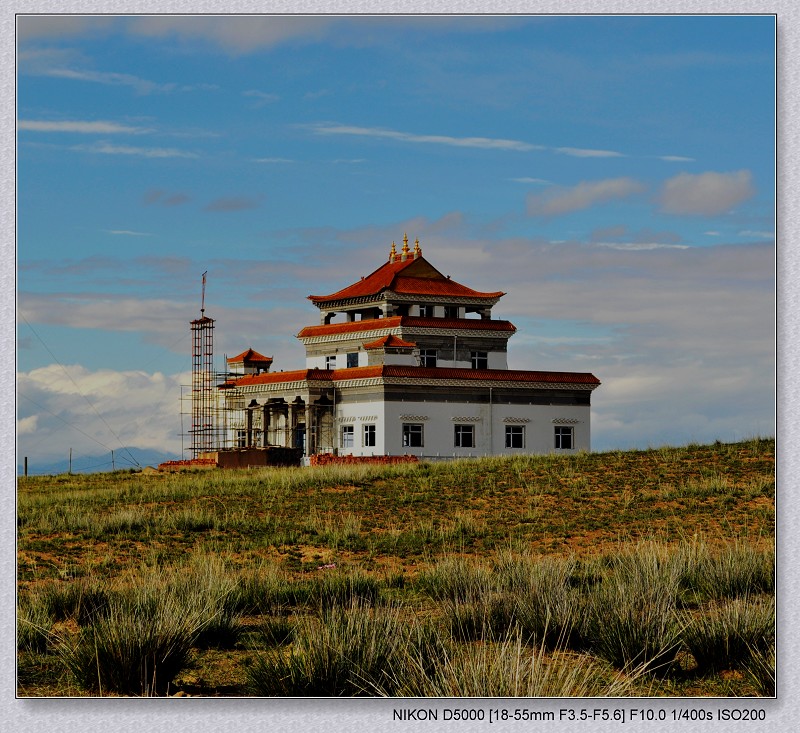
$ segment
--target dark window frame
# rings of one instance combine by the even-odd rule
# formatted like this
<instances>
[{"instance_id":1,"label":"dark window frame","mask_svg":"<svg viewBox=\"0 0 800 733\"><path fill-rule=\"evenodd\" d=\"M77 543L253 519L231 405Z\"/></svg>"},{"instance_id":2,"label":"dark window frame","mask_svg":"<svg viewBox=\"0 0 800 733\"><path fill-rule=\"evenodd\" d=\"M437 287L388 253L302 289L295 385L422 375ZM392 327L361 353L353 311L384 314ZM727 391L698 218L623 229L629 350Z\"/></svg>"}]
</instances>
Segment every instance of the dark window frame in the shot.
<instances>
[{"instance_id":1,"label":"dark window frame","mask_svg":"<svg viewBox=\"0 0 800 733\"><path fill-rule=\"evenodd\" d=\"M505 425L505 447L512 449L525 449L526 434L525 425Z\"/></svg>"},{"instance_id":2,"label":"dark window frame","mask_svg":"<svg viewBox=\"0 0 800 733\"><path fill-rule=\"evenodd\" d=\"M556 450L572 450L574 447L574 427L570 426L554 426L554 442Z\"/></svg>"},{"instance_id":3,"label":"dark window frame","mask_svg":"<svg viewBox=\"0 0 800 733\"><path fill-rule=\"evenodd\" d=\"M420 423L402 423L402 446L405 447L418 448L424 447L424 425Z\"/></svg>"},{"instance_id":4,"label":"dark window frame","mask_svg":"<svg viewBox=\"0 0 800 733\"><path fill-rule=\"evenodd\" d=\"M459 448L475 448L475 426L471 424L456 424L454 427L454 447Z\"/></svg>"}]
</instances>

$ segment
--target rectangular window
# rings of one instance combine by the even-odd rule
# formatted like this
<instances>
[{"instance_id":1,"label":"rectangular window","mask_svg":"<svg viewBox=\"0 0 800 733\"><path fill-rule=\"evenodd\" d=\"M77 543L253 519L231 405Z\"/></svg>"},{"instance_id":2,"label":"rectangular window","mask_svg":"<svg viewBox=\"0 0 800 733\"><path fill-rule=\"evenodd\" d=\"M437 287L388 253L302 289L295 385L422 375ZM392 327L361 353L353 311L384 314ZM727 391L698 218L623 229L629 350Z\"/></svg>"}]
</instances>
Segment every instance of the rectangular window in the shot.
<instances>
[{"instance_id":1,"label":"rectangular window","mask_svg":"<svg viewBox=\"0 0 800 733\"><path fill-rule=\"evenodd\" d=\"M474 425L455 425L454 444L455 447L464 448L474 448Z\"/></svg>"},{"instance_id":2,"label":"rectangular window","mask_svg":"<svg viewBox=\"0 0 800 733\"><path fill-rule=\"evenodd\" d=\"M458 318L459 312L458 306L444 306L444 318Z\"/></svg>"},{"instance_id":3,"label":"rectangular window","mask_svg":"<svg viewBox=\"0 0 800 733\"><path fill-rule=\"evenodd\" d=\"M574 428L563 426L556 426L554 430L555 432L555 449L568 450L573 449L574 441Z\"/></svg>"},{"instance_id":4,"label":"rectangular window","mask_svg":"<svg viewBox=\"0 0 800 733\"><path fill-rule=\"evenodd\" d=\"M325 368L328 370L332 370L336 368L336 356L325 356Z\"/></svg>"},{"instance_id":5,"label":"rectangular window","mask_svg":"<svg viewBox=\"0 0 800 733\"><path fill-rule=\"evenodd\" d=\"M507 425L505 428L505 448L516 448L521 449L525 447L525 426L515 425Z\"/></svg>"},{"instance_id":6,"label":"rectangular window","mask_svg":"<svg viewBox=\"0 0 800 733\"><path fill-rule=\"evenodd\" d=\"M472 369L488 369L488 352L477 351L473 351L471 354L471 361Z\"/></svg>"},{"instance_id":7,"label":"rectangular window","mask_svg":"<svg viewBox=\"0 0 800 733\"><path fill-rule=\"evenodd\" d=\"M433 349L420 349L420 366L425 367L437 367L437 351Z\"/></svg>"},{"instance_id":8,"label":"rectangular window","mask_svg":"<svg viewBox=\"0 0 800 733\"><path fill-rule=\"evenodd\" d=\"M402 427L402 443L403 447L423 447L423 424L412 424L404 423Z\"/></svg>"},{"instance_id":9,"label":"rectangular window","mask_svg":"<svg viewBox=\"0 0 800 733\"><path fill-rule=\"evenodd\" d=\"M366 447L372 447L376 446L376 426L373 424L365 424L363 427L363 445Z\"/></svg>"},{"instance_id":10,"label":"rectangular window","mask_svg":"<svg viewBox=\"0 0 800 733\"><path fill-rule=\"evenodd\" d=\"M419 305L419 317L433 317L433 305Z\"/></svg>"},{"instance_id":11,"label":"rectangular window","mask_svg":"<svg viewBox=\"0 0 800 733\"><path fill-rule=\"evenodd\" d=\"M247 430L236 430L236 448L243 448L247 447Z\"/></svg>"},{"instance_id":12,"label":"rectangular window","mask_svg":"<svg viewBox=\"0 0 800 733\"><path fill-rule=\"evenodd\" d=\"M341 449L353 448L354 444L354 426L350 425L346 425L341 428Z\"/></svg>"},{"instance_id":13,"label":"rectangular window","mask_svg":"<svg viewBox=\"0 0 800 733\"><path fill-rule=\"evenodd\" d=\"M347 353L346 358L346 362L347 368L352 368L358 366L358 352L353 352L351 353Z\"/></svg>"}]
</instances>

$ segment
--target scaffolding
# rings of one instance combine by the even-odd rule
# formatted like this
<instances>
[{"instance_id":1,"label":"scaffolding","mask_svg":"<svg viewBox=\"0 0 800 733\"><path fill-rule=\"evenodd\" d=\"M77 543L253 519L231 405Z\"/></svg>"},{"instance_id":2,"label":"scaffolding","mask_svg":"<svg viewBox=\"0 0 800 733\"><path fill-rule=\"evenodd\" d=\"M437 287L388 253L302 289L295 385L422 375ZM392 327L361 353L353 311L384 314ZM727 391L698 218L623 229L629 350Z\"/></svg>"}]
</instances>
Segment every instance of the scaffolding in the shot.
<instances>
[{"instance_id":1,"label":"scaffolding","mask_svg":"<svg viewBox=\"0 0 800 733\"><path fill-rule=\"evenodd\" d=\"M190 429L192 458L196 458L201 453L216 449L216 422L214 415L216 400L215 376L213 369L213 345L214 319L204 316L191 322L192 342L191 425Z\"/></svg>"}]
</instances>

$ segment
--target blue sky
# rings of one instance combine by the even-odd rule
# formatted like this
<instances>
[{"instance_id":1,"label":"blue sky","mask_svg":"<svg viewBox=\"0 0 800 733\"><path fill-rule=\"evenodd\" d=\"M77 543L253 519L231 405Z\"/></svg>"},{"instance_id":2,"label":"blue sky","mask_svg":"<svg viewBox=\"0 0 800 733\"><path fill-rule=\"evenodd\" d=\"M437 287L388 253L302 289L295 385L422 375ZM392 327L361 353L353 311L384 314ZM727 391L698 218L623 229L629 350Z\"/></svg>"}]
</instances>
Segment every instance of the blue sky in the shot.
<instances>
[{"instance_id":1,"label":"blue sky","mask_svg":"<svg viewBox=\"0 0 800 733\"><path fill-rule=\"evenodd\" d=\"M302 367L304 353L294 334L319 318L306 296L333 292L382 264L393 240L419 237L425 256L439 269L474 289L506 291L494 313L519 327L508 348L513 368L591 371L604 383L593 395L593 448L602 450L774 434L775 301L775 24L770 16L462 17L18 17L17 122L18 452L41 460L63 456L70 447L89 456L123 444L180 453L179 385L188 383L190 348L188 322L199 314L201 273L208 271L207 314L215 318L217 361L250 347L275 357L276 370Z\"/></svg>"}]
</instances>

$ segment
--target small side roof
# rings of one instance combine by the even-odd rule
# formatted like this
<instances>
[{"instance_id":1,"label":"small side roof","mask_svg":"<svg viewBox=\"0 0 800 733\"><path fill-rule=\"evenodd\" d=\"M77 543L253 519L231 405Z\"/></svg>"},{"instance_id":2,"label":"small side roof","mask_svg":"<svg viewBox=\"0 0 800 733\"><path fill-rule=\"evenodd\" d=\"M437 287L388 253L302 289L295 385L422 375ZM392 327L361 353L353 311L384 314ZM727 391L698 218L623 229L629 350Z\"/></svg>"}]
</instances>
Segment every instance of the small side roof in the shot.
<instances>
[{"instance_id":1,"label":"small side roof","mask_svg":"<svg viewBox=\"0 0 800 733\"><path fill-rule=\"evenodd\" d=\"M243 352L233 357L227 359L227 363L246 363L250 364L259 363L273 363L273 357L265 356L255 351L251 347Z\"/></svg>"}]
</instances>

